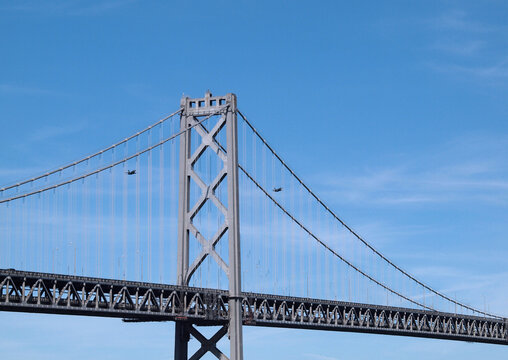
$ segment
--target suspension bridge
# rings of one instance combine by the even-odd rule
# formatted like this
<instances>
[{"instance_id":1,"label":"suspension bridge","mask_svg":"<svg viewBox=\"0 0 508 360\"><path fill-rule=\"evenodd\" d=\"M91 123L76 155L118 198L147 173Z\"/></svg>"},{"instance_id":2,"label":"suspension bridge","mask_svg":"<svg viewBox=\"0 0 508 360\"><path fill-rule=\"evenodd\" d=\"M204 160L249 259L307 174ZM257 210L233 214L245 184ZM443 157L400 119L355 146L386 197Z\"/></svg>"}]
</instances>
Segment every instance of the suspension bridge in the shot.
<instances>
[{"instance_id":1,"label":"suspension bridge","mask_svg":"<svg viewBox=\"0 0 508 360\"><path fill-rule=\"evenodd\" d=\"M106 148L76 161L22 181L0 188L0 310L9 311L122 318L126 322L175 321L175 359L199 359L209 352L220 359L243 359L242 326L283 327L396 335L508 345L508 319L452 298L413 276L376 249L343 221L289 166L238 108L236 95L214 96L208 91L203 98L182 98L179 109L144 129ZM209 339L200 333L201 326L217 326L217 332ZM229 340L229 351L217 348L217 342L226 335ZM199 351L189 354L188 342L199 341Z\"/></svg>"}]
</instances>

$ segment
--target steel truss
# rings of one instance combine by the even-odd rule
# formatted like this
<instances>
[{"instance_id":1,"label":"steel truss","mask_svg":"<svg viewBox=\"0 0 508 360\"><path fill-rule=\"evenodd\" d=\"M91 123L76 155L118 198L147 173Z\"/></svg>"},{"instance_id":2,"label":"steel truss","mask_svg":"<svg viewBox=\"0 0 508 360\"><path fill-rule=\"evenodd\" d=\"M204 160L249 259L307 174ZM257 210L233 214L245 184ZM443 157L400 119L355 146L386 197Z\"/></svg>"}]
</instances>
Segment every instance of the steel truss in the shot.
<instances>
[{"instance_id":1,"label":"steel truss","mask_svg":"<svg viewBox=\"0 0 508 360\"><path fill-rule=\"evenodd\" d=\"M201 343L201 347L191 359L198 359L209 350L220 359L226 358L215 346L218 340L226 334L230 317L229 292L220 290L96 278L5 270L0 270L0 311L28 312L124 318L127 321L177 321ZM241 293L243 325L340 331L385 334L508 345L508 319L491 318L385 306L251 293ZM223 327L210 339L206 339L195 329L193 325L219 325Z\"/></svg>"}]
</instances>

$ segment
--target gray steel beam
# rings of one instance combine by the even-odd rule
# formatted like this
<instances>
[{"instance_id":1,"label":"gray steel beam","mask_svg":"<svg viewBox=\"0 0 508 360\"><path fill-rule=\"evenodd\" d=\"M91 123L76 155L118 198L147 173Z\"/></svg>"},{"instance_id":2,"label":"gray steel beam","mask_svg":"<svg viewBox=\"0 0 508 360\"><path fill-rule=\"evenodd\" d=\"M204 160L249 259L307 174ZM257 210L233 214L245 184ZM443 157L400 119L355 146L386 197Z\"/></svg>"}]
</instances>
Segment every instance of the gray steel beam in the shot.
<instances>
[{"instance_id":1,"label":"gray steel beam","mask_svg":"<svg viewBox=\"0 0 508 360\"><path fill-rule=\"evenodd\" d=\"M191 325L228 325L230 321L230 303L229 291L189 287L63 275L26 272L11 270L0 270L0 310L7 311L124 318L133 321L176 321L185 326L188 334ZM369 333L508 345L508 320L503 318L492 318L387 306L251 293L241 293L239 297L241 301L242 321L244 325L253 326L307 329Z\"/></svg>"},{"instance_id":2,"label":"gray steel beam","mask_svg":"<svg viewBox=\"0 0 508 360\"><path fill-rule=\"evenodd\" d=\"M241 282L241 264L239 218L239 191L238 168L237 114L237 100L235 94L227 94L227 100L229 107L226 117L227 137L228 202L228 212L229 260L229 316L230 358L233 360L243 360L243 355L242 312Z\"/></svg>"},{"instance_id":3,"label":"gray steel beam","mask_svg":"<svg viewBox=\"0 0 508 360\"><path fill-rule=\"evenodd\" d=\"M187 285L185 278L188 270L189 262L189 232L187 228L186 219L189 206L190 184L190 177L186 172L187 160L190 156L191 136L191 132L187 131L180 136L179 163L179 196L178 223L177 264L177 284L182 286ZM174 355L174 360L188 360L188 344L190 337L186 324L177 320L175 324ZM183 131L187 129L189 121L189 115L186 109L187 99L183 98L180 105L184 109L180 115L180 130Z\"/></svg>"}]
</instances>

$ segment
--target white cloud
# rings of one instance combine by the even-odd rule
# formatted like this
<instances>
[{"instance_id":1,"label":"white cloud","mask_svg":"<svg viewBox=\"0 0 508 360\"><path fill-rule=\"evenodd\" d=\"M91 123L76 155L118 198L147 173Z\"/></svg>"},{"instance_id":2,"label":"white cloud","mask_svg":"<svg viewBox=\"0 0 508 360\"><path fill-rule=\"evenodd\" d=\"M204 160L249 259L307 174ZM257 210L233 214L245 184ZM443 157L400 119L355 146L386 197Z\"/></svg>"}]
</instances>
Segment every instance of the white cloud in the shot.
<instances>
[{"instance_id":1,"label":"white cloud","mask_svg":"<svg viewBox=\"0 0 508 360\"><path fill-rule=\"evenodd\" d=\"M45 126L40 128L35 132L29 135L27 139L28 142L38 143L46 141L55 138L74 134L79 132L85 128L85 123L73 123L68 125L62 126Z\"/></svg>"},{"instance_id":2,"label":"white cloud","mask_svg":"<svg viewBox=\"0 0 508 360\"><path fill-rule=\"evenodd\" d=\"M311 353L307 353L303 355L306 356L308 358L320 360L339 360L339 358L335 357L326 356L318 354Z\"/></svg>"},{"instance_id":3,"label":"white cloud","mask_svg":"<svg viewBox=\"0 0 508 360\"><path fill-rule=\"evenodd\" d=\"M444 13L428 21L433 32L434 40L430 48L438 53L438 58L427 62L427 66L436 72L460 75L464 78L471 78L477 81L507 80L508 76L508 60L505 53L499 50L506 47L505 35L507 28L503 25L487 24L475 20L474 15L462 10L453 10Z\"/></svg>"},{"instance_id":4,"label":"white cloud","mask_svg":"<svg viewBox=\"0 0 508 360\"><path fill-rule=\"evenodd\" d=\"M322 182L325 194L324 198L333 198L352 203L368 203L382 205L403 205L437 203L460 203L464 202L487 203L501 205L508 205L508 165L502 155L508 153L508 139L497 136L478 136L473 138L469 136L460 141L456 140L430 154L413 154L401 163L388 166L364 170L360 173L347 175L322 174L317 178Z\"/></svg>"},{"instance_id":5,"label":"white cloud","mask_svg":"<svg viewBox=\"0 0 508 360\"><path fill-rule=\"evenodd\" d=\"M66 16L84 16L99 15L104 13L125 6L137 0L117 0L95 1L89 1L77 0L67 1L57 0L41 2L28 0L26 1L18 1L9 6L2 8L6 10L28 12L37 12L51 15Z\"/></svg>"},{"instance_id":6,"label":"white cloud","mask_svg":"<svg viewBox=\"0 0 508 360\"><path fill-rule=\"evenodd\" d=\"M460 56L470 56L478 54L485 46L485 42L482 40L461 40L459 41L452 39L443 40L445 39L438 39L434 45L433 48L452 54Z\"/></svg>"},{"instance_id":7,"label":"white cloud","mask_svg":"<svg viewBox=\"0 0 508 360\"><path fill-rule=\"evenodd\" d=\"M469 17L467 12L463 10L456 9L443 13L428 22L435 28L439 30L458 31L462 32L477 33L483 33L490 32L496 30L495 27L486 25L482 23L476 22Z\"/></svg>"},{"instance_id":8,"label":"white cloud","mask_svg":"<svg viewBox=\"0 0 508 360\"><path fill-rule=\"evenodd\" d=\"M448 64L444 65L432 64L428 65L435 70L441 72L453 73L457 74L468 75L475 78L480 79L489 80L504 79L508 78L508 59L505 59L495 64L485 65L465 66L467 65Z\"/></svg>"},{"instance_id":9,"label":"white cloud","mask_svg":"<svg viewBox=\"0 0 508 360\"><path fill-rule=\"evenodd\" d=\"M0 85L0 93L6 94L21 95L55 95L56 93L52 91L35 87L15 85L11 84L4 83Z\"/></svg>"}]
</instances>

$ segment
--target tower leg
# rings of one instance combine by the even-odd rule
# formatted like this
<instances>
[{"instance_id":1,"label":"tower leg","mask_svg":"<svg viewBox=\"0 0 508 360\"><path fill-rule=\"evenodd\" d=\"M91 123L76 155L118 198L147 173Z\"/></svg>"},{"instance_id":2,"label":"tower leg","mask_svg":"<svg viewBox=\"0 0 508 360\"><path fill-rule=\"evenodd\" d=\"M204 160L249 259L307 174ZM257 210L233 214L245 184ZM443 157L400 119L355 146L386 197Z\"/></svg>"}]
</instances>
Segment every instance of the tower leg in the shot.
<instances>
[{"instance_id":1,"label":"tower leg","mask_svg":"<svg viewBox=\"0 0 508 360\"><path fill-rule=\"evenodd\" d=\"M242 310L241 305L241 265L239 217L239 195L238 164L237 116L236 111L236 96L228 93L227 98L230 107L227 114L227 154L228 182L228 209L227 218L228 222L229 260L229 311L230 319L229 324L230 346L230 356L231 360L243 360Z\"/></svg>"},{"instance_id":2,"label":"tower leg","mask_svg":"<svg viewBox=\"0 0 508 360\"><path fill-rule=\"evenodd\" d=\"M186 324L182 322L177 321L175 324L175 343L174 360L188 360L188 344L190 337L188 329Z\"/></svg>"}]
</instances>

